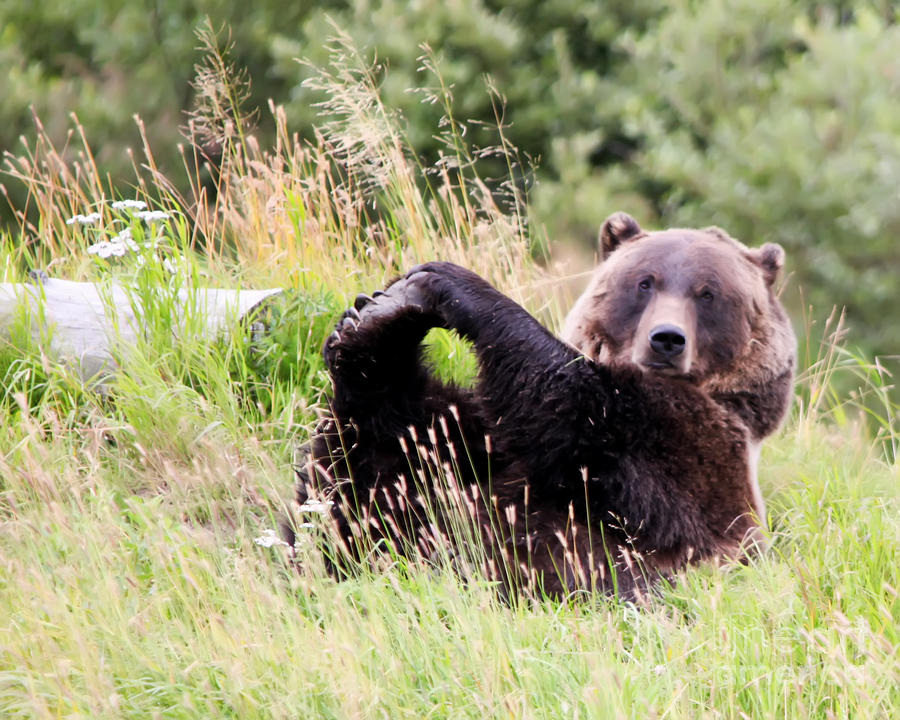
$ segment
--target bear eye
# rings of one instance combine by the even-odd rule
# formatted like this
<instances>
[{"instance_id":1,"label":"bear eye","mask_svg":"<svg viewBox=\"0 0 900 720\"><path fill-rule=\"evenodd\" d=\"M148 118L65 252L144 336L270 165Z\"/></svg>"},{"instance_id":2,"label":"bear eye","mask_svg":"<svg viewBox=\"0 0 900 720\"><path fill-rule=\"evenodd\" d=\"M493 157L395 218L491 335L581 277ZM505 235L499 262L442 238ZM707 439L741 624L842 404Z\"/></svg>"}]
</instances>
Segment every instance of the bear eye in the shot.
<instances>
[{"instance_id":1,"label":"bear eye","mask_svg":"<svg viewBox=\"0 0 900 720\"><path fill-rule=\"evenodd\" d=\"M653 286L653 278L647 277L639 281L637 286L639 291L644 292L650 291Z\"/></svg>"},{"instance_id":2,"label":"bear eye","mask_svg":"<svg viewBox=\"0 0 900 720\"><path fill-rule=\"evenodd\" d=\"M699 295L699 299L706 303L711 303L714 299L714 295L712 291L708 289L704 289Z\"/></svg>"}]
</instances>

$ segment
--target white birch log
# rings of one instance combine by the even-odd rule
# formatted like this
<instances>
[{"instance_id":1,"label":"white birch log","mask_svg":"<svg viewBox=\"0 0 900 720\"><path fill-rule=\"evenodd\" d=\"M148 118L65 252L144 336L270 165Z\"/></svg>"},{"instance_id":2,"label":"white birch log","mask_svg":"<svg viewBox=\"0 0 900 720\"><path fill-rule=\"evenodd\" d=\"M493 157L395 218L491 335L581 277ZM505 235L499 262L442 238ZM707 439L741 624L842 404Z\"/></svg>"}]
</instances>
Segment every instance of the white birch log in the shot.
<instances>
[{"instance_id":1,"label":"white birch log","mask_svg":"<svg viewBox=\"0 0 900 720\"><path fill-rule=\"evenodd\" d=\"M9 337L9 328L24 320L32 338L50 359L68 365L85 381L115 369L114 357L118 353L126 355L142 335L141 307L134 302L135 296L120 285L113 285L103 288L93 284L49 278L27 284L0 283L0 332ZM281 293L282 289L240 290L200 288L180 290L174 311L182 313L188 308L204 317L206 340L213 339L268 298Z\"/></svg>"}]
</instances>

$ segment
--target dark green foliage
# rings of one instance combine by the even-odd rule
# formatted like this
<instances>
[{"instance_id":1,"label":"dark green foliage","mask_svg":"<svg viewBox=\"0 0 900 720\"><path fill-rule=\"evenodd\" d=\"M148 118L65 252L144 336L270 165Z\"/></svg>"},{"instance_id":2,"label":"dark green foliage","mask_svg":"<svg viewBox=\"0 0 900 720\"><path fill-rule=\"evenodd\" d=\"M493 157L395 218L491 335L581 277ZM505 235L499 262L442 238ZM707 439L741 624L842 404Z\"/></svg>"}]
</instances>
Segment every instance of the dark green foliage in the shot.
<instances>
[{"instance_id":1,"label":"dark green foliage","mask_svg":"<svg viewBox=\"0 0 900 720\"><path fill-rule=\"evenodd\" d=\"M191 85L195 65L201 61L197 33L209 17L216 30L227 25L230 30L220 33L223 46L231 39L230 58L238 68L247 68L253 77L254 104L264 104L267 97L284 98L293 80L269 72L273 62L272 45L276 30L295 31L308 11L305 4L264 1L253 4L251 13L240 0L169 0L165 2L133 3L118 0L100 3L89 0L52 0L30 3L13 0L0 5L0 151L20 152L19 136L33 137L32 109L55 141L62 145L72 124L69 113L75 113L94 144L98 165L124 187L133 175L126 148L140 149L142 140L133 116L142 118L160 167L169 174L182 164L176 145L184 142L181 130L187 121L186 112L193 108L195 92ZM8 187L16 207L24 207L20 187Z\"/></svg>"},{"instance_id":2,"label":"dark green foliage","mask_svg":"<svg viewBox=\"0 0 900 720\"><path fill-rule=\"evenodd\" d=\"M346 30L366 55L374 55L386 70L381 91L388 107L400 109L409 122L409 131L413 146L428 158L435 158L443 145L434 135L445 109L428 101L439 81L423 70L424 45L435 55L444 86L451 90L455 118L467 124L467 138L473 147L494 145L495 108L486 89L485 76L490 76L506 103L502 121L512 143L534 157L541 157L541 165L556 175L564 170L565 156L557 152L558 143L590 135L588 152L597 151L604 140L597 127L598 81L625 58L616 47L622 32L639 29L662 10L656 1L590 3L570 0L537 3L533 0L469 1L449 4L433 0L412 4L395 0L376 3L348 3L339 11L334 8L316 10L306 23L304 36L278 46L285 62L301 56L318 66L328 62L327 48L311 39L333 37L336 26ZM313 104L319 97L300 86L287 106L308 123L316 120Z\"/></svg>"},{"instance_id":3,"label":"dark green foliage","mask_svg":"<svg viewBox=\"0 0 900 720\"><path fill-rule=\"evenodd\" d=\"M820 319L835 305L847 307L852 343L883 353L896 353L900 345L900 325L890 320L900 300L895 278L900 262L896 241L900 228L900 64L900 28L886 15L857 2L855 13L822 8L805 14L802 3L791 5L775 0L723 0L682 5L665 16L648 34L627 44L633 60L613 90L614 103L640 147L621 175L608 182L629 193L639 187L667 225L719 224L747 242L777 241L786 247L792 280L788 298L799 318L802 307L797 288Z\"/></svg>"},{"instance_id":4,"label":"dark green foliage","mask_svg":"<svg viewBox=\"0 0 900 720\"><path fill-rule=\"evenodd\" d=\"M229 371L236 384L235 388L243 397L248 406L257 408L264 420L274 409L280 411L278 396L291 390L305 398L315 399L327 385L321 349L327 336L333 331L336 320L343 308L340 302L330 293L319 295L291 292L267 300L242 323L243 336L238 343L226 343L223 348L229 352Z\"/></svg>"}]
</instances>

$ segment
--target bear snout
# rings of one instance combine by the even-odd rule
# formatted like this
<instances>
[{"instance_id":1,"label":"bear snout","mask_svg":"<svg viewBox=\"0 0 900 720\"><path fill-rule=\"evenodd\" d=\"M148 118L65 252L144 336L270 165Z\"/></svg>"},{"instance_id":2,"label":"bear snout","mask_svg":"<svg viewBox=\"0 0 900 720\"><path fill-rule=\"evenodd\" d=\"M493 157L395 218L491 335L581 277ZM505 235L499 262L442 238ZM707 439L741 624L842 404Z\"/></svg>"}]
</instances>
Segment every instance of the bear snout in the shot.
<instances>
[{"instance_id":1,"label":"bear snout","mask_svg":"<svg viewBox=\"0 0 900 720\"><path fill-rule=\"evenodd\" d=\"M659 356L667 361L674 359L683 353L685 349L687 340L686 335L683 329L673 324L663 324L655 327L650 331L649 338L650 348Z\"/></svg>"}]
</instances>

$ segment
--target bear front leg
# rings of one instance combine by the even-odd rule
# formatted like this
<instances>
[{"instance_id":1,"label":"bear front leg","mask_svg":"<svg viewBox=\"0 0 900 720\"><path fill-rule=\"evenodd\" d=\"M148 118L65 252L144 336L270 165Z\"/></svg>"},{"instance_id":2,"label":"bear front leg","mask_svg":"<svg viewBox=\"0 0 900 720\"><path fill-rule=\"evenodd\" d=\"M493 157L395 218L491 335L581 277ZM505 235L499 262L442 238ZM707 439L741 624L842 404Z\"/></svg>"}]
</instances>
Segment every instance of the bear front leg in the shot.
<instances>
[{"instance_id":1,"label":"bear front leg","mask_svg":"<svg viewBox=\"0 0 900 720\"><path fill-rule=\"evenodd\" d=\"M334 387L327 411L322 417L308 444L299 451L295 471L297 475L297 502L302 507L309 500L335 499L342 493L365 498L383 471L394 480L407 464L398 453L398 439L410 425L418 425L427 414L421 403L430 378L419 357L419 344L434 322L409 293L403 283L396 283L383 291L358 296L353 307L345 312L324 344L323 355ZM330 512L346 541L350 536L350 522L342 502Z\"/></svg>"},{"instance_id":2,"label":"bear front leg","mask_svg":"<svg viewBox=\"0 0 900 720\"><path fill-rule=\"evenodd\" d=\"M437 318L444 327L454 330L471 341L479 361L478 398L488 417L494 418L494 432L513 456L535 458L530 470L537 474L543 473L547 467L556 466L560 458L571 460L570 450L575 440L571 428L608 389L595 375L606 371L599 368L587 370L580 355L555 337L523 308L471 271L448 262L433 262L413 268L401 282L411 288L406 291L424 311ZM561 423L547 422L559 418Z\"/></svg>"},{"instance_id":3,"label":"bear front leg","mask_svg":"<svg viewBox=\"0 0 900 720\"><path fill-rule=\"evenodd\" d=\"M413 396L421 391L428 376L420 360L419 346L425 335L438 321L424 310L418 293L401 281L371 296L359 295L353 307L346 311L325 343L323 355L334 386L332 408L343 419L356 421L383 413L385 403L403 405L403 398Z\"/></svg>"},{"instance_id":4,"label":"bear front leg","mask_svg":"<svg viewBox=\"0 0 900 720\"><path fill-rule=\"evenodd\" d=\"M372 529L364 518L377 518L382 512L377 504L402 497L397 523L406 530L419 527L421 506L413 502L420 464L449 462L453 455L446 445L463 448L465 429L445 423L447 444L434 445L435 457L425 451L421 457L414 438L427 438L438 417L456 406L465 428L475 428L472 437L484 437L473 413L468 412L468 395L464 390L444 385L432 377L421 358L420 344L429 329L442 324L419 286L401 279L372 297L360 296L352 308L345 312L322 350L334 386L327 413L323 416L297 466L297 500L301 507L311 500L334 500L329 513L343 542L354 556L362 557L369 545L359 546L354 538L364 525L369 533L395 535L396 530ZM473 449L471 464L479 468L487 464ZM392 514L396 511L389 505L385 512Z\"/></svg>"}]
</instances>

